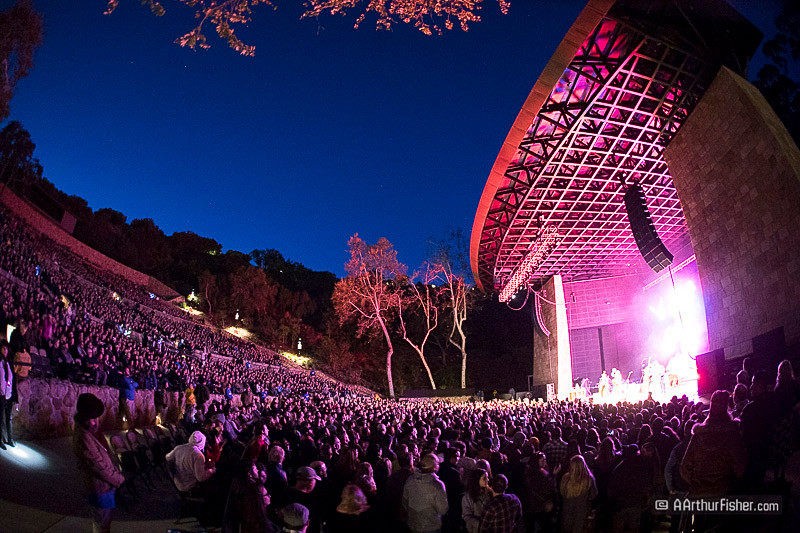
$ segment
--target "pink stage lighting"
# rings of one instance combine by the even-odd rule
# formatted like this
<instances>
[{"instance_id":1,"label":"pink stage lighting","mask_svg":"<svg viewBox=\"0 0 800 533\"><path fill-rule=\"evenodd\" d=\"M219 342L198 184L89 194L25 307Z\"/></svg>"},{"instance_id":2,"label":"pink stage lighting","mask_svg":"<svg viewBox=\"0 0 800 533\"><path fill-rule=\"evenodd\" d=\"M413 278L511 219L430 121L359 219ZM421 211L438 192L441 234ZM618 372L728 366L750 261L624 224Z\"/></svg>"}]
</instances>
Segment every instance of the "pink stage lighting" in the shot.
<instances>
[{"instance_id":1,"label":"pink stage lighting","mask_svg":"<svg viewBox=\"0 0 800 533\"><path fill-rule=\"evenodd\" d=\"M651 354L663 360L679 355L695 356L708 350L708 335L704 304L696 267L692 265L671 277L667 276L662 282L653 286L646 292L649 314L646 320L650 333L646 347Z\"/></svg>"}]
</instances>

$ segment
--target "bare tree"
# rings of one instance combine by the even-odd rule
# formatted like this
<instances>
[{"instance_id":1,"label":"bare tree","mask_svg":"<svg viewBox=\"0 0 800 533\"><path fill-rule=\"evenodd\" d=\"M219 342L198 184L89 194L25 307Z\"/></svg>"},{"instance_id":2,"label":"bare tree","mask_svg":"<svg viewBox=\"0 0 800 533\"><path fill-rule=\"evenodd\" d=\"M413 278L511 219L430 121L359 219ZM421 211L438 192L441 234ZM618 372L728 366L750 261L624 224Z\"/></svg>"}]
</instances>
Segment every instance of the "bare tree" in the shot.
<instances>
[{"instance_id":1,"label":"bare tree","mask_svg":"<svg viewBox=\"0 0 800 533\"><path fill-rule=\"evenodd\" d=\"M419 356L426 371L432 387L435 391L436 384L424 353L425 347L434 329L438 326L439 314L438 290L434 285L434 281L441 280L442 267L427 261L422 269L414 273L412 277L403 284L397 294L398 317L403 338L415 351ZM424 326L420 341L416 342L410 338L407 323L413 315L424 317Z\"/></svg>"},{"instance_id":2,"label":"bare tree","mask_svg":"<svg viewBox=\"0 0 800 533\"><path fill-rule=\"evenodd\" d=\"M450 334L448 338L448 343L458 349L461 356L461 387L466 388L466 372L467 352L466 347L467 333L465 327L465 323L468 317L468 312L474 305L474 292L469 281L468 250L468 242L461 229L457 228L449 231L447 235L436 242L431 241L434 245L431 255L431 261L441 273L444 283L442 290L446 298L444 305L449 312L450 322Z\"/></svg>"}]
</instances>

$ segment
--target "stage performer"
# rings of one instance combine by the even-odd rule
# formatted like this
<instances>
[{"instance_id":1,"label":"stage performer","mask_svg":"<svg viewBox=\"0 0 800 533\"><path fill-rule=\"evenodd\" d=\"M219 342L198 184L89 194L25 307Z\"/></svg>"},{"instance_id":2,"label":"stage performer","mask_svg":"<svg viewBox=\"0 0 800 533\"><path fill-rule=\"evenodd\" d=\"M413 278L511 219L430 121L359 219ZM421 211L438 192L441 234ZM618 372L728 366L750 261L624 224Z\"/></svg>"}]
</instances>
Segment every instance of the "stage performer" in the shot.
<instances>
[{"instance_id":1,"label":"stage performer","mask_svg":"<svg viewBox=\"0 0 800 533\"><path fill-rule=\"evenodd\" d=\"M612 391L618 393L622 392L622 387L623 381L621 371L616 368L613 368L611 373Z\"/></svg>"},{"instance_id":2,"label":"stage performer","mask_svg":"<svg viewBox=\"0 0 800 533\"><path fill-rule=\"evenodd\" d=\"M601 376L599 379L599 393L601 398L605 398L609 391L609 377L604 369Z\"/></svg>"}]
</instances>

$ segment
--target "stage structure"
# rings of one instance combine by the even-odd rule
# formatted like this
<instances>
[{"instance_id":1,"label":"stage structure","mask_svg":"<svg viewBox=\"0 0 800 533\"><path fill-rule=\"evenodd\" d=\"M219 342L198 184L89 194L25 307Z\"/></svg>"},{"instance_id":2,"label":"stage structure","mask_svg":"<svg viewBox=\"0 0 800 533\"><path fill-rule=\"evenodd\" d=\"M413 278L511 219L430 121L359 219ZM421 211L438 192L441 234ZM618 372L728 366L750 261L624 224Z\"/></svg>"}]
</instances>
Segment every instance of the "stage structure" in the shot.
<instances>
[{"instance_id":1,"label":"stage structure","mask_svg":"<svg viewBox=\"0 0 800 533\"><path fill-rule=\"evenodd\" d=\"M704 164L702 148L674 150L676 161L665 159L665 151L700 103L720 72L728 73L745 85L746 65L762 39L758 30L723 0L651 0L590 0L550 59L525 102L501 148L479 202L471 237L471 266L479 289L500 292L501 300L531 286L538 290L560 274L565 284L638 275L636 282L642 288L657 276L646 267L626 213L624 197L630 187L641 187L649 215L668 261L655 266L659 270L670 263L673 252L679 261L693 254L693 242L701 240L700 230L689 226L682 206L695 200L680 196L669 169L674 164L687 174L702 166L705 191L716 187L737 190L740 185L725 182L730 169L722 165L716 174L713 168L722 158ZM692 129L692 143L714 143L714 130L730 119L719 106L710 109L721 114ZM696 251L700 281L721 279L728 265L706 261L707 252ZM556 369L570 361L569 341L563 347L549 338L550 348L546 368ZM534 359L534 385L555 382L560 396L564 389L558 382L559 375L542 375ZM752 325L752 337L772 328L772 324ZM565 296L563 288L557 299L575 307L581 304ZM704 295L706 309L717 304L713 296ZM753 183L764 178L751 169ZM718 325L709 320L709 331ZM693 160L681 160L683 152Z\"/></svg>"}]
</instances>

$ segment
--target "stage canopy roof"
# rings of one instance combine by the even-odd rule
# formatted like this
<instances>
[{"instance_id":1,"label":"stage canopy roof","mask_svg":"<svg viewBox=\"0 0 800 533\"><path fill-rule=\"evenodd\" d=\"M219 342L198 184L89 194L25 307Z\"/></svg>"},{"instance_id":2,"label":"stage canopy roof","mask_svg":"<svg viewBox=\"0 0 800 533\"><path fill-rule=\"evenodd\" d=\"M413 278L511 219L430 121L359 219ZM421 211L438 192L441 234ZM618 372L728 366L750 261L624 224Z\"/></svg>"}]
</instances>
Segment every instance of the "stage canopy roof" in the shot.
<instances>
[{"instance_id":1,"label":"stage canopy roof","mask_svg":"<svg viewBox=\"0 0 800 533\"><path fill-rule=\"evenodd\" d=\"M473 226L470 251L473 274L479 287L487 291L503 289L528 255L537 252L536 240L557 230L557 241L526 277L534 282L560 273L568 280L590 279L624 273L642 262L627 220L623 198L626 183L636 180L643 186L653 223L666 246L674 252L690 242L679 199L661 153L691 112L722 64L742 74L762 35L723 0L590 0L550 59L523 106L503 144L484 188Z\"/></svg>"}]
</instances>

